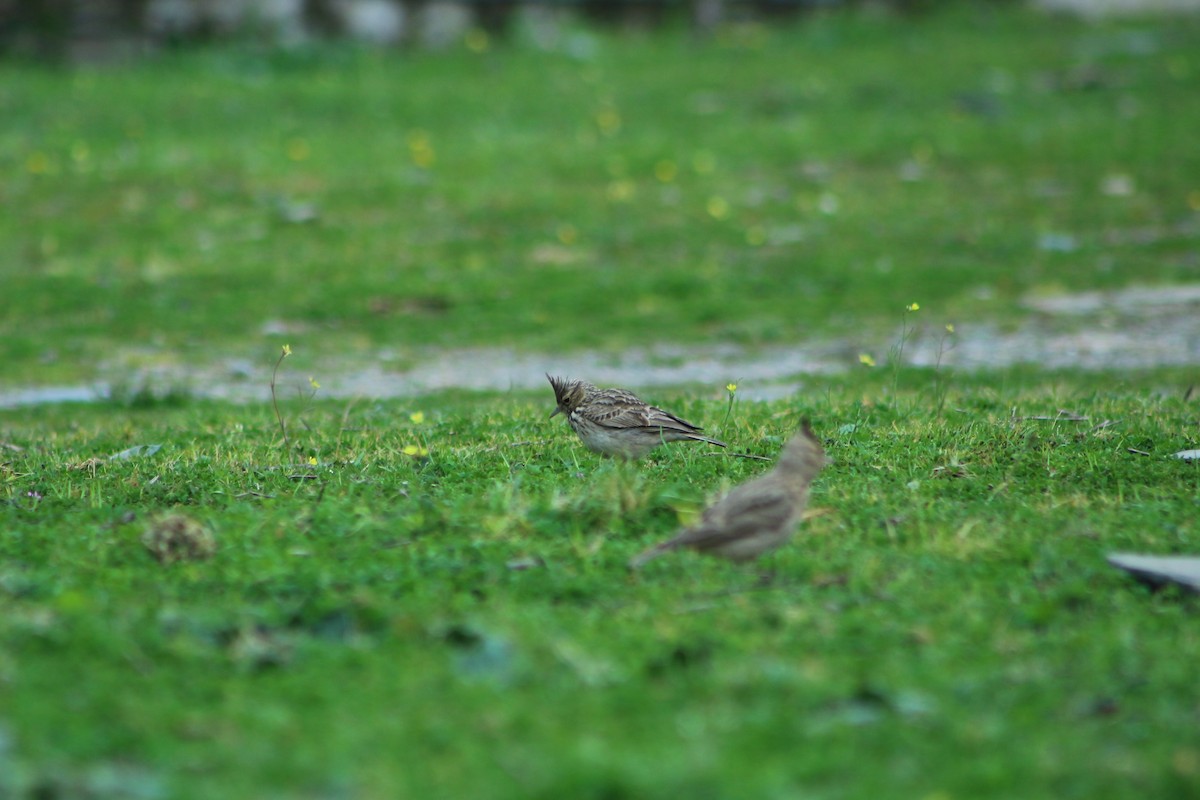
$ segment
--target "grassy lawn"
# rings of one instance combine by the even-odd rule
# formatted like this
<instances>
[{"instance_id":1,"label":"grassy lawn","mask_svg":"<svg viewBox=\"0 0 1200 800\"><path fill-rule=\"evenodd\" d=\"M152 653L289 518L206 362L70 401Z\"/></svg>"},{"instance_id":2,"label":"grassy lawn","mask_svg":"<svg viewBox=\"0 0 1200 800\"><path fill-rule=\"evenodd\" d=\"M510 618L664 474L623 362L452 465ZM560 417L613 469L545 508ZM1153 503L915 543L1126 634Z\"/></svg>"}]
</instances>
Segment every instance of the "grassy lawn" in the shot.
<instances>
[{"instance_id":1,"label":"grassy lawn","mask_svg":"<svg viewBox=\"0 0 1200 800\"><path fill-rule=\"evenodd\" d=\"M552 392L442 393L407 399L281 399L287 443L270 406L133 394L105 402L0 410L0 798L72 798L1128 798L1197 796L1200 777L1197 600L1172 588L1154 593L1104 563L1109 552L1200 553L1200 468L1170 455L1200 445L1195 366L1092 373L1021 368L969 373L887 365L831 376L801 376L802 391L770 402L745 402L721 383L641 392L746 453L770 457L807 416L835 462L816 479L809 518L791 546L745 567L679 552L630 574L627 559L694 518L711 495L761 473L766 464L680 443L636 465L607 462L586 451L553 410ZM646 342L772 345L895 327L912 301L935 320L1021 324L1023 296L1196 279L1200 200L1200 21L1090 23L965 7L926 17L816 16L792 27L736 27L708 41L669 31L634 36L573 29L558 52L502 44L437 54L223 49L168 54L138 65L61 71L0 64L0 334L4 387L90 380L115 363L249 358L267 370L285 340L298 352L281 370L304 381L309 353L368 364L382 352L502 344L524 351L614 350ZM160 564L141 540L168 525L168 514L199 524L216 545L210 558Z\"/></svg>"},{"instance_id":2,"label":"grassy lawn","mask_svg":"<svg viewBox=\"0 0 1200 800\"><path fill-rule=\"evenodd\" d=\"M0 300L0 353L7 379L41 383L91 378L106 362L167 358L198 362L226 354L258 356L279 346L263 332L287 331L294 344L340 356L487 343L550 350L623 347L644 342L735 342L753 345L872 328L914 299L948 319L1013 318L1015 302L1026 294L1195 279L1200 160L1194 133L1200 125L1200 19L1094 25L991 7L913 18L830 15L772 28L745 26L704 41L682 32L623 37L576 30L556 52L506 45L438 54L340 50L264 52L251 47L172 54L135 65L59 71L0 64L0 186L3 296Z\"/></svg>"},{"instance_id":3,"label":"grassy lawn","mask_svg":"<svg viewBox=\"0 0 1200 800\"><path fill-rule=\"evenodd\" d=\"M898 388L871 372L782 403L729 404L672 393L657 399L709 424L737 450L772 455L801 415L811 416L835 461L816 482L812 516L793 545L749 568L677 553L630 575L624 561L696 514L708 494L761 472L763 464L677 444L636 467L603 461L584 450L559 420L546 420L551 397L425 397L419 405L285 407L295 445L317 462L289 463L270 409L188 404L178 408L66 407L0 414L6 455L0 566L1 789L35 796L292 797L742 797L1114 797L1181 796L1200 779L1195 601L1170 590L1155 595L1103 563L1107 551L1196 552L1200 471L1167 455L1196 444L1197 406L1115 377L954 381L941 419L931 411L925 374ZM139 540L168 508L208 527L218 546L211 560L159 565ZM163 444L157 453L113 460L109 456L143 444ZM1087 421L1049 421L1065 408Z\"/></svg>"}]
</instances>

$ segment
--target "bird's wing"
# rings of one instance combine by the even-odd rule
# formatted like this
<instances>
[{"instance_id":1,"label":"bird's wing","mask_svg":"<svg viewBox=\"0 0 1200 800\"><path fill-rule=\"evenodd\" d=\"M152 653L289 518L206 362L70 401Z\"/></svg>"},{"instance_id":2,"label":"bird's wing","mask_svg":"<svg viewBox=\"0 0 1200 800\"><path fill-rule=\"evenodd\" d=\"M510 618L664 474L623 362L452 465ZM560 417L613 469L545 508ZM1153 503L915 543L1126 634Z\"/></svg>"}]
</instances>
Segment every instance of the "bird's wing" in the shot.
<instances>
[{"instance_id":1,"label":"bird's wing","mask_svg":"<svg viewBox=\"0 0 1200 800\"><path fill-rule=\"evenodd\" d=\"M784 525L793 513L795 499L783 488L756 481L737 487L721 500L705 510L699 523L683 531L671 541L674 546L684 546L702 549L720 546L727 542L750 536L759 531L778 528Z\"/></svg>"},{"instance_id":2,"label":"bird's wing","mask_svg":"<svg viewBox=\"0 0 1200 800\"><path fill-rule=\"evenodd\" d=\"M757 534L767 531L777 531L787 523L793 514L793 499L783 486L778 486L770 479L760 479L737 487L722 499L706 510L696 525L638 555L630 563L631 568L637 569L663 553L682 547L690 547L701 551L719 549L728 544L745 539L752 539Z\"/></svg>"},{"instance_id":3,"label":"bird's wing","mask_svg":"<svg viewBox=\"0 0 1200 800\"><path fill-rule=\"evenodd\" d=\"M587 410L587 415L599 425L612 428L633 428L648 427L647 417L642 408L605 402L593 402Z\"/></svg>"},{"instance_id":4,"label":"bird's wing","mask_svg":"<svg viewBox=\"0 0 1200 800\"><path fill-rule=\"evenodd\" d=\"M704 429L657 407L648 406L646 410L649 426L677 430L683 433L695 433Z\"/></svg>"},{"instance_id":5,"label":"bird's wing","mask_svg":"<svg viewBox=\"0 0 1200 800\"><path fill-rule=\"evenodd\" d=\"M621 390L609 390L590 397L586 409L587 416L599 424L614 428L633 428L646 426L648 419L646 412L648 406L631 393Z\"/></svg>"},{"instance_id":6,"label":"bird's wing","mask_svg":"<svg viewBox=\"0 0 1200 800\"><path fill-rule=\"evenodd\" d=\"M588 415L599 424L614 428L642 428L675 430L684 433L694 433L702 429L661 409L646 404L630 392L622 390L611 390L605 394L593 399L588 408Z\"/></svg>"}]
</instances>

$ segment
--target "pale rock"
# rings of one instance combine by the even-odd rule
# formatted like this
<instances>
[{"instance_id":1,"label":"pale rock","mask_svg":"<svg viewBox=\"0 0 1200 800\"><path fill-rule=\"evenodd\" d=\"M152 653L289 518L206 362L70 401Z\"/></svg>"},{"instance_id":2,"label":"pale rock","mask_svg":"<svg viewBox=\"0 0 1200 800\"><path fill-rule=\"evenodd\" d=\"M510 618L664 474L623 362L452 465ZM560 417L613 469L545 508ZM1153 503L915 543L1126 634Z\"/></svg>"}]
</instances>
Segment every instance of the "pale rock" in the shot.
<instances>
[{"instance_id":1,"label":"pale rock","mask_svg":"<svg viewBox=\"0 0 1200 800\"><path fill-rule=\"evenodd\" d=\"M473 13L466 4L449 0L431 0L420 7L416 13L415 23L417 39L420 44L431 49L443 49L462 41L474 22Z\"/></svg>"},{"instance_id":2,"label":"pale rock","mask_svg":"<svg viewBox=\"0 0 1200 800\"><path fill-rule=\"evenodd\" d=\"M407 15L404 6L391 0L338 0L331 8L334 12L345 35L357 41L384 46L394 45L400 42L406 33Z\"/></svg>"}]
</instances>

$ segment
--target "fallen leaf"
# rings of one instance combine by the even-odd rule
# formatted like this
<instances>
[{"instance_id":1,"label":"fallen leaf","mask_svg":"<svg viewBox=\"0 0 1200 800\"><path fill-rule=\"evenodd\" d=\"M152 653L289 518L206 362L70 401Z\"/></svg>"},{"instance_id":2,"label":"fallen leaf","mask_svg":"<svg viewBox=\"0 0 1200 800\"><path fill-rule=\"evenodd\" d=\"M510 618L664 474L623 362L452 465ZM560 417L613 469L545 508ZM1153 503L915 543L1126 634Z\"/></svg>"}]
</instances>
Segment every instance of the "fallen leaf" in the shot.
<instances>
[{"instance_id":1,"label":"fallen leaf","mask_svg":"<svg viewBox=\"0 0 1200 800\"><path fill-rule=\"evenodd\" d=\"M131 458L152 456L162 448L162 444L150 444L148 445L136 445L109 456L109 460L127 460Z\"/></svg>"},{"instance_id":2,"label":"fallen leaf","mask_svg":"<svg viewBox=\"0 0 1200 800\"><path fill-rule=\"evenodd\" d=\"M198 522L180 514L169 514L152 521L141 538L141 542L159 562L165 565L178 561L189 561L209 559L216 551L216 542L211 532Z\"/></svg>"}]
</instances>

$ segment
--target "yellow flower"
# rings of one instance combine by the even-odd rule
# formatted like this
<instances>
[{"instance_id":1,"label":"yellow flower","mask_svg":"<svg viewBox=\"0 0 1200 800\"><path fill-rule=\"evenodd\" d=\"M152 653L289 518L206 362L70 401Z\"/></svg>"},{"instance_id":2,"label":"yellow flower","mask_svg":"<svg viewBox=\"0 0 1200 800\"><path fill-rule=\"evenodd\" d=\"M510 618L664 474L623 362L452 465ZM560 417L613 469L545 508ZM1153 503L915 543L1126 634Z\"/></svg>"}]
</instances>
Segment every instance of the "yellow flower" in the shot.
<instances>
[{"instance_id":1,"label":"yellow flower","mask_svg":"<svg viewBox=\"0 0 1200 800\"><path fill-rule=\"evenodd\" d=\"M284 344L282 348L282 353L283 357L287 357L291 355L292 351L289 344Z\"/></svg>"},{"instance_id":2,"label":"yellow flower","mask_svg":"<svg viewBox=\"0 0 1200 800\"><path fill-rule=\"evenodd\" d=\"M726 386L727 391L731 394L735 393L738 387L737 382L729 382Z\"/></svg>"},{"instance_id":3,"label":"yellow flower","mask_svg":"<svg viewBox=\"0 0 1200 800\"><path fill-rule=\"evenodd\" d=\"M876 363L872 356L866 353L861 353L858 357L859 362L863 365L867 367L872 367L876 366Z\"/></svg>"},{"instance_id":4,"label":"yellow flower","mask_svg":"<svg viewBox=\"0 0 1200 800\"><path fill-rule=\"evenodd\" d=\"M320 383L312 376L309 377L310 386L315 390L320 388Z\"/></svg>"},{"instance_id":5,"label":"yellow flower","mask_svg":"<svg viewBox=\"0 0 1200 800\"><path fill-rule=\"evenodd\" d=\"M607 188L607 195L609 200L615 202L624 202L632 199L636 192L636 185L631 181L627 179L621 179L611 182Z\"/></svg>"},{"instance_id":6,"label":"yellow flower","mask_svg":"<svg viewBox=\"0 0 1200 800\"><path fill-rule=\"evenodd\" d=\"M39 152L34 152L27 157L26 162L26 168L29 173L34 174L45 174L52 171L54 166L50 159L46 154Z\"/></svg>"},{"instance_id":7,"label":"yellow flower","mask_svg":"<svg viewBox=\"0 0 1200 800\"><path fill-rule=\"evenodd\" d=\"M409 417L412 423L419 425L425 421L425 417L424 412L418 411L412 413Z\"/></svg>"},{"instance_id":8,"label":"yellow flower","mask_svg":"<svg viewBox=\"0 0 1200 800\"><path fill-rule=\"evenodd\" d=\"M293 161L299 162L307 160L311 155L311 148L307 141L301 138L296 138L288 141L286 145L286 153L288 158Z\"/></svg>"},{"instance_id":9,"label":"yellow flower","mask_svg":"<svg viewBox=\"0 0 1200 800\"><path fill-rule=\"evenodd\" d=\"M730 209L730 204L724 198L717 196L713 196L707 201L706 208L709 215L715 219L723 219L728 216Z\"/></svg>"},{"instance_id":10,"label":"yellow flower","mask_svg":"<svg viewBox=\"0 0 1200 800\"><path fill-rule=\"evenodd\" d=\"M914 302L906 307L906 310L910 312L915 312L921 309L920 308L919 303Z\"/></svg>"},{"instance_id":11,"label":"yellow flower","mask_svg":"<svg viewBox=\"0 0 1200 800\"><path fill-rule=\"evenodd\" d=\"M610 136L614 134L620 129L622 122L620 114L616 109L610 106L606 106L601 108L594 113L593 118L595 123L602 133Z\"/></svg>"},{"instance_id":12,"label":"yellow flower","mask_svg":"<svg viewBox=\"0 0 1200 800\"><path fill-rule=\"evenodd\" d=\"M416 130L408 135L408 143L411 159L414 165L422 169L429 169L435 161L435 152L428 133L422 130Z\"/></svg>"},{"instance_id":13,"label":"yellow flower","mask_svg":"<svg viewBox=\"0 0 1200 800\"><path fill-rule=\"evenodd\" d=\"M952 323L948 323L944 326L947 333L951 334L955 333L955 327Z\"/></svg>"},{"instance_id":14,"label":"yellow flower","mask_svg":"<svg viewBox=\"0 0 1200 800\"><path fill-rule=\"evenodd\" d=\"M428 455L428 449L423 446L412 444L405 446L402 450L403 454L412 457L423 457Z\"/></svg>"},{"instance_id":15,"label":"yellow flower","mask_svg":"<svg viewBox=\"0 0 1200 800\"><path fill-rule=\"evenodd\" d=\"M318 464L318 459L314 456L310 456L308 460L309 465L313 465L314 466Z\"/></svg>"},{"instance_id":16,"label":"yellow flower","mask_svg":"<svg viewBox=\"0 0 1200 800\"><path fill-rule=\"evenodd\" d=\"M486 31L477 28L469 31L465 37L465 43L467 48L474 53L481 53L486 51L489 46L489 37Z\"/></svg>"}]
</instances>

